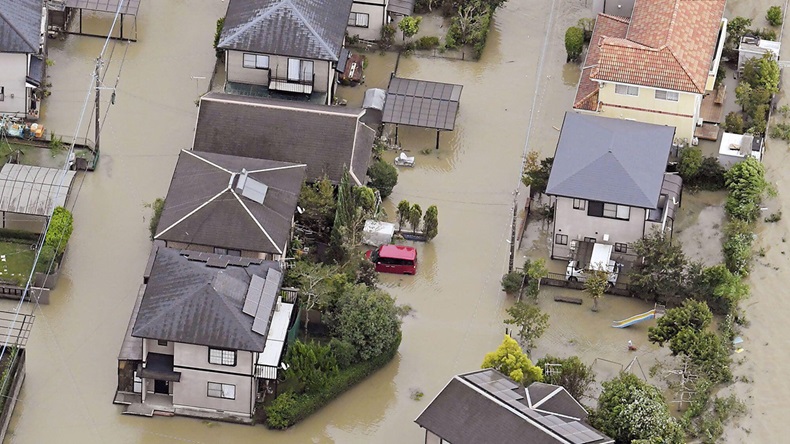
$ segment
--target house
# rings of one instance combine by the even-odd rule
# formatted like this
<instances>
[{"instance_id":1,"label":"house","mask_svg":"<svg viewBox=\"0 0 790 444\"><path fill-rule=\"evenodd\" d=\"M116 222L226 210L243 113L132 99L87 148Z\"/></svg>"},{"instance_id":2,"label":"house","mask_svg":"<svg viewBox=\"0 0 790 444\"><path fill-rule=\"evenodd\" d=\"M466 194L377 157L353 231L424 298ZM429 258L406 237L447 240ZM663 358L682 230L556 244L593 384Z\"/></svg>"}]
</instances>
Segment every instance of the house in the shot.
<instances>
[{"instance_id":1,"label":"house","mask_svg":"<svg viewBox=\"0 0 790 444\"><path fill-rule=\"evenodd\" d=\"M259 399L274 390L287 340L289 329L296 328L294 304L282 301L280 290L282 274L279 262L233 256L185 251L154 245L119 357L117 393L113 402L127 406L125 413L145 416L160 415L180 415L250 423Z\"/></svg>"},{"instance_id":2,"label":"house","mask_svg":"<svg viewBox=\"0 0 790 444\"><path fill-rule=\"evenodd\" d=\"M588 413L563 387L544 383L534 383L525 388L494 369L485 369L455 376L423 411L415 422L425 430L425 444L506 443L521 442L539 444L609 444L615 442L586 423Z\"/></svg>"},{"instance_id":3,"label":"house","mask_svg":"<svg viewBox=\"0 0 790 444\"><path fill-rule=\"evenodd\" d=\"M401 18L412 14L414 7L415 0L354 0L352 4L351 13L348 20L347 35L369 41L376 41L380 39L382 28L389 23L395 26Z\"/></svg>"},{"instance_id":4,"label":"house","mask_svg":"<svg viewBox=\"0 0 790 444\"><path fill-rule=\"evenodd\" d=\"M163 241L166 247L235 256L277 260L284 258L291 235L294 214L306 169L306 165L196 151L181 150L162 211L154 239Z\"/></svg>"},{"instance_id":5,"label":"house","mask_svg":"<svg viewBox=\"0 0 790 444\"><path fill-rule=\"evenodd\" d=\"M283 162L302 163L307 165L306 179L311 182L326 177L338 184L344 171L348 171L356 185L364 185L376 132L363 122L367 110L349 107L333 107L308 103L214 93L209 93L201 98L193 146L193 150L245 157L270 159Z\"/></svg>"},{"instance_id":6,"label":"house","mask_svg":"<svg viewBox=\"0 0 790 444\"><path fill-rule=\"evenodd\" d=\"M554 211L552 250L551 257L569 259L579 240L612 244L616 254L632 254L631 244L655 229L671 231L676 208L680 203L682 182L679 175L665 173L675 130L671 127L570 112L565 115L545 194L552 196Z\"/></svg>"},{"instance_id":7,"label":"house","mask_svg":"<svg viewBox=\"0 0 790 444\"><path fill-rule=\"evenodd\" d=\"M226 92L233 92L269 96L272 92L289 94L320 103L331 104L334 96L336 68L343 47L346 27L350 16L352 0L230 0L217 48L225 51Z\"/></svg>"},{"instance_id":8,"label":"house","mask_svg":"<svg viewBox=\"0 0 790 444\"><path fill-rule=\"evenodd\" d=\"M599 13L593 32L574 103L575 110L598 113L602 116L636 120L641 122L675 126L679 144L693 142L696 127L706 120L701 111L702 97L713 90L726 35L726 21L723 17L725 0L636 0L630 19Z\"/></svg>"},{"instance_id":9,"label":"house","mask_svg":"<svg viewBox=\"0 0 790 444\"><path fill-rule=\"evenodd\" d=\"M0 114L10 114L36 121L39 116L41 100L40 87L44 84L46 67L46 39L47 19L46 8L43 0L0 1Z\"/></svg>"}]
</instances>

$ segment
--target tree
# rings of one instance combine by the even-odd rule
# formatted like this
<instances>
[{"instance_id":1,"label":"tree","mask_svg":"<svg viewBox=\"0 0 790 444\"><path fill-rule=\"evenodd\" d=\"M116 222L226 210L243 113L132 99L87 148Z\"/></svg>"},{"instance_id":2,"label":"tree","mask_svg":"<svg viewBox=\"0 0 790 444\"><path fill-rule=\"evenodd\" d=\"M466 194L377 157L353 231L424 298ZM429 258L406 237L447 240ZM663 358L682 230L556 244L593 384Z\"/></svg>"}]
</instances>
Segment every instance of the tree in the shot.
<instances>
[{"instance_id":1,"label":"tree","mask_svg":"<svg viewBox=\"0 0 790 444\"><path fill-rule=\"evenodd\" d=\"M524 171L522 177L522 182L525 186L530 187L530 197L545 193L546 188L552 167L554 158L550 157L544 159L540 161L540 164L537 163L536 159L530 160L530 156L537 156L538 152L531 152L528 156Z\"/></svg>"},{"instance_id":2,"label":"tree","mask_svg":"<svg viewBox=\"0 0 790 444\"><path fill-rule=\"evenodd\" d=\"M411 212L411 204L406 200L402 200L397 204L398 227L399 231L402 231L404 225L409 219Z\"/></svg>"},{"instance_id":3,"label":"tree","mask_svg":"<svg viewBox=\"0 0 790 444\"><path fill-rule=\"evenodd\" d=\"M285 375L296 380L303 386L305 391L309 393L315 393L320 391L326 387L329 381L338 374L339 370L337 361L329 346L323 346L314 342L306 343L297 340L289 348L286 361L290 365Z\"/></svg>"},{"instance_id":4,"label":"tree","mask_svg":"<svg viewBox=\"0 0 790 444\"><path fill-rule=\"evenodd\" d=\"M298 284L300 291L300 308L306 311L317 309L323 309L328 302L327 299L333 291L332 282L329 281L337 278L339 271L339 267L321 264L317 264L304 261L296 261L287 271L289 278L295 279ZM308 330L309 320L309 316L306 316L304 326L306 333Z\"/></svg>"},{"instance_id":5,"label":"tree","mask_svg":"<svg viewBox=\"0 0 790 444\"><path fill-rule=\"evenodd\" d=\"M749 27L752 23L752 20L744 17L736 17L727 23L727 38L725 44L728 50L732 51L737 49L743 36L745 35Z\"/></svg>"},{"instance_id":6,"label":"tree","mask_svg":"<svg viewBox=\"0 0 790 444\"><path fill-rule=\"evenodd\" d=\"M218 48L219 42L224 25L225 17L221 17L223 18L218 19L216 23L216 28L214 38L213 47L215 51L216 58L224 62L224 55L225 53L223 49Z\"/></svg>"},{"instance_id":7,"label":"tree","mask_svg":"<svg viewBox=\"0 0 790 444\"><path fill-rule=\"evenodd\" d=\"M662 346L666 343L672 341L683 329L690 329L698 331L705 329L710 325L712 319L712 315L706 303L693 300L685 300L682 306L670 309L666 311L665 315L658 319L656 326L648 328L648 337L650 341Z\"/></svg>"},{"instance_id":8,"label":"tree","mask_svg":"<svg viewBox=\"0 0 790 444\"><path fill-rule=\"evenodd\" d=\"M548 355L538 361L536 365L540 368L544 370L544 382L561 386L565 388L578 402L587 394L591 384L596 380L591 366L585 365L578 356L573 356L564 359ZM547 364L553 366L551 371L546 371Z\"/></svg>"},{"instance_id":9,"label":"tree","mask_svg":"<svg viewBox=\"0 0 790 444\"><path fill-rule=\"evenodd\" d=\"M549 315L542 312L538 306L530 303L526 303L519 301L505 311L511 316L503 322L506 324L513 325L517 330L516 334L519 340L520 345L526 349L528 355L535 346L535 341L547 330L549 323Z\"/></svg>"},{"instance_id":10,"label":"tree","mask_svg":"<svg viewBox=\"0 0 790 444\"><path fill-rule=\"evenodd\" d=\"M345 262L352 251L360 245L365 221L374 216L376 203L375 193L370 187L353 187L347 170L343 173L338 190L337 206L331 239L332 255L337 262Z\"/></svg>"},{"instance_id":11,"label":"tree","mask_svg":"<svg viewBox=\"0 0 790 444\"><path fill-rule=\"evenodd\" d=\"M418 16L407 16L402 18L398 25L398 27L402 32L404 42L406 38L410 38L418 33L422 17Z\"/></svg>"},{"instance_id":12,"label":"tree","mask_svg":"<svg viewBox=\"0 0 790 444\"><path fill-rule=\"evenodd\" d=\"M400 321L393 298L382 290L371 289L363 285L347 285L342 295L336 298L333 305L327 312L327 324L335 337L350 344L356 349L361 360L365 361L381 354L392 347L398 339L400 334Z\"/></svg>"},{"instance_id":13,"label":"tree","mask_svg":"<svg viewBox=\"0 0 790 444\"><path fill-rule=\"evenodd\" d=\"M765 169L761 162L748 155L744 160L734 165L730 170L725 173L725 184L729 192L725 206L725 210L731 217L749 222L754 222L759 214L762 197L769 186L764 177Z\"/></svg>"},{"instance_id":14,"label":"tree","mask_svg":"<svg viewBox=\"0 0 790 444\"><path fill-rule=\"evenodd\" d=\"M300 225L316 234L319 239L325 242L329 239L329 235L331 231L335 216L336 204L334 193L334 187L331 182L326 176L312 184L303 184L298 201L302 212L297 214L297 220Z\"/></svg>"},{"instance_id":15,"label":"tree","mask_svg":"<svg viewBox=\"0 0 790 444\"><path fill-rule=\"evenodd\" d=\"M501 287L503 291L510 295L514 294L521 291L523 287L526 276L523 271L515 270L504 275L501 280Z\"/></svg>"},{"instance_id":16,"label":"tree","mask_svg":"<svg viewBox=\"0 0 790 444\"><path fill-rule=\"evenodd\" d=\"M44 245L53 248L57 256L61 256L65 250L73 230L73 216L68 210L61 206L57 206L54 210L50 220L45 238Z\"/></svg>"},{"instance_id":17,"label":"tree","mask_svg":"<svg viewBox=\"0 0 790 444\"><path fill-rule=\"evenodd\" d=\"M380 159L372 164L367 173L371 180L369 184L371 187L378 190L382 199L388 197L391 193L398 180L398 171L392 164L381 159Z\"/></svg>"},{"instance_id":18,"label":"tree","mask_svg":"<svg viewBox=\"0 0 790 444\"><path fill-rule=\"evenodd\" d=\"M589 294L593 301L592 312L598 312L598 304L600 299L609 285L609 274L607 271L598 269L590 269L585 272L587 277L584 283L584 289L587 294Z\"/></svg>"},{"instance_id":19,"label":"tree","mask_svg":"<svg viewBox=\"0 0 790 444\"><path fill-rule=\"evenodd\" d=\"M584 41L584 32L580 27L572 26L566 30L565 37L565 46L567 55L566 62L577 60L583 51Z\"/></svg>"},{"instance_id":20,"label":"tree","mask_svg":"<svg viewBox=\"0 0 790 444\"><path fill-rule=\"evenodd\" d=\"M783 20L783 16L782 11L780 6L771 6L767 11L766 16L766 20L773 26L778 26L782 24Z\"/></svg>"},{"instance_id":21,"label":"tree","mask_svg":"<svg viewBox=\"0 0 790 444\"><path fill-rule=\"evenodd\" d=\"M742 77L753 89L764 89L770 94L777 92L780 79L780 70L777 62L770 52L766 52L762 57L755 57L748 60L744 63Z\"/></svg>"},{"instance_id":22,"label":"tree","mask_svg":"<svg viewBox=\"0 0 790 444\"><path fill-rule=\"evenodd\" d=\"M741 114L737 112L731 112L726 115L725 120L724 128L727 132L739 134L743 134L744 130L744 122L743 118Z\"/></svg>"},{"instance_id":23,"label":"tree","mask_svg":"<svg viewBox=\"0 0 790 444\"><path fill-rule=\"evenodd\" d=\"M637 440L648 440L652 442L664 444L683 444L683 431L678 422L672 417L660 391L657 387L647 384L631 373L621 373L618 377L612 380L603 382L603 390L598 400L598 409L589 416L592 426L614 439L617 444L629 444Z\"/></svg>"},{"instance_id":24,"label":"tree","mask_svg":"<svg viewBox=\"0 0 790 444\"><path fill-rule=\"evenodd\" d=\"M544 258L534 260L526 259L523 267L525 278L525 283L524 287L519 295L519 301L523 293L527 298L536 302L540 289L540 280L548 275L548 271L546 268Z\"/></svg>"},{"instance_id":25,"label":"tree","mask_svg":"<svg viewBox=\"0 0 790 444\"><path fill-rule=\"evenodd\" d=\"M438 208L434 205L430 205L426 211L423 220L423 230L427 241L432 240L438 233Z\"/></svg>"},{"instance_id":26,"label":"tree","mask_svg":"<svg viewBox=\"0 0 790 444\"><path fill-rule=\"evenodd\" d=\"M412 205L409 214L408 221L412 228L413 233L416 232L419 227L422 216L422 211L420 206L416 203Z\"/></svg>"},{"instance_id":27,"label":"tree","mask_svg":"<svg viewBox=\"0 0 790 444\"><path fill-rule=\"evenodd\" d=\"M701 149L698 147L692 147L691 146L684 148L681 152L678 167L679 173L684 182L693 181L699 171L703 161L703 157Z\"/></svg>"},{"instance_id":28,"label":"tree","mask_svg":"<svg viewBox=\"0 0 790 444\"><path fill-rule=\"evenodd\" d=\"M527 385L533 382L539 382L543 380L542 370L533 364L526 354L522 351L518 343L506 334L502 343L496 350L485 355L481 368L492 368L501 372L517 382Z\"/></svg>"},{"instance_id":29,"label":"tree","mask_svg":"<svg viewBox=\"0 0 790 444\"><path fill-rule=\"evenodd\" d=\"M679 244L673 242L661 232L655 230L633 244L636 255L643 260L636 261L629 275L631 280L630 285L637 294L649 295L648 300L669 300L683 291L684 281L684 271L687 265L687 261Z\"/></svg>"}]
</instances>

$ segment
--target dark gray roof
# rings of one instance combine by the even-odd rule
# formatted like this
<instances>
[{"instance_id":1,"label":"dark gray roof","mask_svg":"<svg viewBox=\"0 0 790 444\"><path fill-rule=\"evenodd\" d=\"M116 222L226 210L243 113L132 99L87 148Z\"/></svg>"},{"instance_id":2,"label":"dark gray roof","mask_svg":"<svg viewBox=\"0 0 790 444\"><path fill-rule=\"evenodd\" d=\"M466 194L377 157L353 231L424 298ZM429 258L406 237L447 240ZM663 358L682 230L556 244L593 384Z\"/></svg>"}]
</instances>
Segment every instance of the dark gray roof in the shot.
<instances>
[{"instance_id":1,"label":"dark gray roof","mask_svg":"<svg viewBox=\"0 0 790 444\"><path fill-rule=\"evenodd\" d=\"M254 274L265 280L269 269L280 270L278 262L182 251L169 248L158 248L153 266L132 332L134 337L162 340L223 348L261 352L264 348L267 336L252 332L254 317L244 314L242 310L250 283ZM229 261L227 267L221 265Z\"/></svg>"},{"instance_id":2,"label":"dark gray roof","mask_svg":"<svg viewBox=\"0 0 790 444\"><path fill-rule=\"evenodd\" d=\"M387 7L387 11L396 14L407 16L412 14L414 8L415 0L389 0Z\"/></svg>"},{"instance_id":3,"label":"dark gray roof","mask_svg":"<svg viewBox=\"0 0 790 444\"><path fill-rule=\"evenodd\" d=\"M497 443L528 442L532 444L597 444L612 443L612 440L578 419L562 413L553 414L537 410L530 405L524 388L496 370L487 369L454 377L416 420L419 425L453 444L476 443ZM553 398L565 389L558 386L548 386Z\"/></svg>"},{"instance_id":4,"label":"dark gray roof","mask_svg":"<svg viewBox=\"0 0 790 444\"><path fill-rule=\"evenodd\" d=\"M312 181L320 179L325 175L334 182L339 182L344 170L349 170L357 184L363 184L370 160L376 132L359 120L366 112L359 108L341 107L214 93L209 93L201 99L193 150L247 157L261 158L307 164L307 180Z\"/></svg>"},{"instance_id":5,"label":"dark gray roof","mask_svg":"<svg viewBox=\"0 0 790 444\"><path fill-rule=\"evenodd\" d=\"M342 47L353 0L230 0L218 47L223 49L289 56L311 59L337 61Z\"/></svg>"},{"instance_id":6,"label":"dark gray roof","mask_svg":"<svg viewBox=\"0 0 790 444\"><path fill-rule=\"evenodd\" d=\"M261 159L247 158L220 154L181 150L158 226L155 239L216 247L269 253L282 255L289 240L292 220L305 174L306 165ZM251 178L268 187L262 204L244 196L237 188L239 180L244 177L243 170Z\"/></svg>"},{"instance_id":7,"label":"dark gray roof","mask_svg":"<svg viewBox=\"0 0 790 444\"><path fill-rule=\"evenodd\" d=\"M19 53L38 53L41 34L43 0L20 0L10 1L2 0L0 4L0 52Z\"/></svg>"},{"instance_id":8,"label":"dark gray roof","mask_svg":"<svg viewBox=\"0 0 790 444\"><path fill-rule=\"evenodd\" d=\"M642 208L656 208L675 131L674 127L568 112L565 117L555 155L553 165L545 194L627 205Z\"/></svg>"},{"instance_id":9,"label":"dark gray roof","mask_svg":"<svg viewBox=\"0 0 790 444\"><path fill-rule=\"evenodd\" d=\"M93 11L113 13L114 14L118 11L118 7L121 0L65 0L66 7L76 8ZM123 0L120 11L121 14L137 15L140 3L141 0Z\"/></svg>"},{"instance_id":10,"label":"dark gray roof","mask_svg":"<svg viewBox=\"0 0 790 444\"><path fill-rule=\"evenodd\" d=\"M588 416L588 412L561 386L536 382L527 387L529 395L529 403L533 408L544 412L548 412L580 419L585 421Z\"/></svg>"},{"instance_id":11,"label":"dark gray roof","mask_svg":"<svg viewBox=\"0 0 790 444\"><path fill-rule=\"evenodd\" d=\"M393 77L390 80L383 112L383 122L388 123L430 128L441 130L453 130L459 105L460 97L463 86L459 85Z\"/></svg>"}]
</instances>

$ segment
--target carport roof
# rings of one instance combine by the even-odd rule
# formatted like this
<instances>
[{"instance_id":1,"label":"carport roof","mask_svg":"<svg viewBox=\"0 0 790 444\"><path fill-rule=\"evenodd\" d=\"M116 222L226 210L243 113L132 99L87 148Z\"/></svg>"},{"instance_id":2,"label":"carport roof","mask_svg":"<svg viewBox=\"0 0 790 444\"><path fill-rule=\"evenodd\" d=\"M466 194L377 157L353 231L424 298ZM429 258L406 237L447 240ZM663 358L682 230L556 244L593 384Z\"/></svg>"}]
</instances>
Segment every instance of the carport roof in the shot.
<instances>
[{"instance_id":1,"label":"carport roof","mask_svg":"<svg viewBox=\"0 0 790 444\"><path fill-rule=\"evenodd\" d=\"M64 206L72 182L75 175L75 171L16 164L5 164L0 171L0 211L41 216L49 216L56 206Z\"/></svg>"},{"instance_id":2,"label":"carport roof","mask_svg":"<svg viewBox=\"0 0 790 444\"><path fill-rule=\"evenodd\" d=\"M68 7L94 11L114 13L118 12L119 3L123 0L65 0L65 5ZM119 13L136 16L138 12L141 0L124 0Z\"/></svg>"},{"instance_id":3,"label":"carport roof","mask_svg":"<svg viewBox=\"0 0 790 444\"><path fill-rule=\"evenodd\" d=\"M454 127L462 89L462 85L449 84L443 83L393 77L389 84L383 112L383 122L452 131Z\"/></svg>"}]
</instances>

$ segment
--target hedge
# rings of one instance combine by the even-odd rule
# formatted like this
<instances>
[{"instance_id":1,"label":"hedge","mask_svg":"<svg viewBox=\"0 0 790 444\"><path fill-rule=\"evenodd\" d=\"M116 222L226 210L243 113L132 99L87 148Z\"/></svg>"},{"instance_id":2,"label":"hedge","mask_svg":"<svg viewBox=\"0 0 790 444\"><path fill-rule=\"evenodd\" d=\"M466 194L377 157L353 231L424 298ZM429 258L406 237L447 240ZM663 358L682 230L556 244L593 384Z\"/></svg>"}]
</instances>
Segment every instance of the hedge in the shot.
<instances>
[{"instance_id":1,"label":"hedge","mask_svg":"<svg viewBox=\"0 0 790 444\"><path fill-rule=\"evenodd\" d=\"M0 241L6 242L10 242L25 243L31 242L35 243L39 241L40 237L40 234L26 231L3 228L0 231Z\"/></svg>"},{"instance_id":2,"label":"hedge","mask_svg":"<svg viewBox=\"0 0 790 444\"><path fill-rule=\"evenodd\" d=\"M336 377L328 382L326 389L318 393L306 394L297 394L292 391L288 391L280 395L265 409L267 427L274 429L285 429L306 418L358 383L374 373L392 360L396 354L401 341L401 336L399 335L393 347L388 351L367 361L360 362L340 371Z\"/></svg>"}]
</instances>

